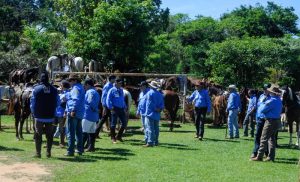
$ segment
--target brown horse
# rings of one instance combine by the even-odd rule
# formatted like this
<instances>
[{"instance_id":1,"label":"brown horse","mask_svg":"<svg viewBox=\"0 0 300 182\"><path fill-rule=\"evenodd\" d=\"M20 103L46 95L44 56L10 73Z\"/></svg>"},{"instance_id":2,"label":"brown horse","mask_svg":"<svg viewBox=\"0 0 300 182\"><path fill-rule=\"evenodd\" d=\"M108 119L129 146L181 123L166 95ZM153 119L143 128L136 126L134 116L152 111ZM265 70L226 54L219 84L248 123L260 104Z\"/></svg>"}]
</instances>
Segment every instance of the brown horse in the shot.
<instances>
[{"instance_id":1,"label":"brown horse","mask_svg":"<svg viewBox=\"0 0 300 182\"><path fill-rule=\"evenodd\" d=\"M213 124L217 126L220 126L226 123L226 115L227 99L227 95L223 94L224 95L219 95L214 98L213 105L214 115L214 119Z\"/></svg>"},{"instance_id":2,"label":"brown horse","mask_svg":"<svg viewBox=\"0 0 300 182\"><path fill-rule=\"evenodd\" d=\"M178 108L179 110L179 104L180 102L178 94L176 92L168 90L163 90L164 100L165 110L171 121L170 128L170 129L168 130L173 131L174 123L176 119Z\"/></svg>"},{"instance_id":3,"label":"brown horse","mask_svg":"<svg viewBox=\"0 0 300 182\"><path fill-rule=\"evenodd\" d=\"M244 126L243 125L243 122L246 115L247 107L248 99L249 97L248 92L248 88L244 87L240 90L239 95L240 93L240 97L241 105L240 112L238 118L238 122L240 127Z\"/></svg>"},{"instance_id":4,"label":"brown horse","mask_svg":"<svg viewBox=\"0 0 300 182\"><path fill-rule=\"evenodd\" d=\"M283 100L283 105L285 108L286 119L288 123L289 127L290 137L289 145L292 145L292 139L293 127L293 123L296 122L297 144L296 142L296 144L300 149L299 145L300 129L299 131L300 117L300 106L299 101L296 95L292 90L291 88L287 86L284 91L282 96Z\"/></svg>"}]
</instances>

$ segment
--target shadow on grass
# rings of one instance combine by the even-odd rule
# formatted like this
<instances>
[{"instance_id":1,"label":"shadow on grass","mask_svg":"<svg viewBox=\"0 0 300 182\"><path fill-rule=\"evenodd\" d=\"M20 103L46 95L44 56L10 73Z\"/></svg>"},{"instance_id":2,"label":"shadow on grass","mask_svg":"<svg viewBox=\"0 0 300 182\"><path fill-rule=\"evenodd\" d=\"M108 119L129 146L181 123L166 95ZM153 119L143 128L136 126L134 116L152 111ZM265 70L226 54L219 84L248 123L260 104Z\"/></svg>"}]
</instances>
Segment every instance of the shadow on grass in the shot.
<instances>
[{"instance_id":1,"label":"shadow on grass","mask_svg":"<svg viewBox=\"0 0 300 182\"><path fill-rule=\"evenodd\" d=\"M277 144L279 145L275 148L283 149L292 150L299 150L298 146L294 145L284 144Z\"/></svg>"},{"instance_id":2,"label":"shadow on grass","mask_svg":"<svg viewBox=\"0 0 300 182\"><path fill-rule=\"evenodd\" d=\"M188 150L186 151L193 150L197 150L199 149L191 148L187 145L179 144L173 143L175 144L169 143L158 143L160 144L156 147L168 148L166 149L182 150ZM130 145L136 146L140 146L142 147L145 143L145 142L141 140L131 139L132 140L127 140L127 143L128 141Z\"/></svg>"},{"instance_id":3,"label":"shadow on grass","mask_svg":"<svg viewBox=\"0 0 300 182\"><path fill-rule=\"evenodd\" d=\"M195 133L195 131L187 130L179 130L173 129L173 131L166 130L162 130L159 132L163 132L174 133Z\"/></svg>"},{"instance_id":4,"label":"shadow on grass","mask_svg":"<svg viewBox=\"0 0 300 182\"><path fill-rule=\"evenodd\" d=\"M132 150L120 148L107 149L105 148L97 148L95 152L93 153L96 154L103 154L110 155L125 156L134 156L135 154L130 151Z\"/></svg>"},{"instance_id":5,"label":"shadow on grass","mask_svg":"<svg viewBox=\"0 0 300 182\"><path fill-rule=\"evenodd\" d=\"M207 138L202 139L205 141L205 140L209 141L218 142L228 142L235 143L239 143L241 142L237 140L239 139L221 139Z\"/></svg>"},{"instance_id":6,"label":"shadow on grass","mask_svg":"<svg viewBox=\"0 0 300 182\"><path fill-rule=\"evenodd\" d=\"M213 125L209 124L211 125L207 125L207 128L212 129L224 129L227 127L224 125L221 126L217 125Z\"/></svg>"},{"instance_id":7,"label":"shadow on grass","mask_svg":"<svg viewBox=\"0 0 300 182\"><path fill-rule=\"evenodd\" d=\"M74 162L96 162L100 160L110 161L114 161L129 160L126 158L122 157L118 157L102 156L88 155L84 154L83 156L69 157L57 157L56 159L63 161Z\"/></svg>"},{"instance_id":8,"label":"shadow on grass","mask_svg":"<svg viewBox=\"0 0 300 182\"><path fill-rule=\"evenodd\" d=\"M299 159L295 158L276 158L275 163L291 164L295 164L296 166L299 162Z\"/></svg>"},{"instance_id":9,"label":"shadow on grass","mask_svg":"<svg viewBox=\"0 0 300 182\"><path fill-rule=\"evenodd\" d=\"M0 146L0 151L25 151L23 149L15 148L11 147L13 148L8 147Z\"/></svg>"}]
</instances>

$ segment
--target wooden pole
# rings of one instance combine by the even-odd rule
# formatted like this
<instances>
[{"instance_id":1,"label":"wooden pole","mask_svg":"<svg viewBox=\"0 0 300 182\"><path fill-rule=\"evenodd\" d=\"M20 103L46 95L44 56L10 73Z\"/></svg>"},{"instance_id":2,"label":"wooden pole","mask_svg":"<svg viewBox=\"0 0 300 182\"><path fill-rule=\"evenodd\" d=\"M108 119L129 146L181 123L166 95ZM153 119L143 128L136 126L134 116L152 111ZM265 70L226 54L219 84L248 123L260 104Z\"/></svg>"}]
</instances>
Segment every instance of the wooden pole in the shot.
<instances>
[{"instance_id":1,"label":"wooden pole","mask_svg":"<svg viewBox=\"0 0 300 182\"><path fill-rule=\"evenodd\" d=\"M183 99L182 103L183 101L182 105L183 109L182 118L182 123L185 123L185 108L186 98L187 84L187 78L185 74L183 77L184 86L183 89Z\"/></svg>"}]
</instances>

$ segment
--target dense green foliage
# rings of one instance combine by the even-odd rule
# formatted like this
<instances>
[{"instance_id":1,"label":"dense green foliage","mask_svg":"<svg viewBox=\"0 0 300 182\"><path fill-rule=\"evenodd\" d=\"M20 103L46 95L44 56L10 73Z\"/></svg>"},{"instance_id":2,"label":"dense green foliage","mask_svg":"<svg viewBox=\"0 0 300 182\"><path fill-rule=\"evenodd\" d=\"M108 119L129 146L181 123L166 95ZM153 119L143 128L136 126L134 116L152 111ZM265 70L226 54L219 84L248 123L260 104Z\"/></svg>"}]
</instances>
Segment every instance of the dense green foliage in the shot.
<instances>
[{"instance_id":1,"label":"dense green foliage","mask_svg":"<svg viewBox=\"0 0 300 182\"><path fill-rule=\"evenodd\" d=\"M24 162L41 164L47 168L51 174L43 177L42 181L56 181L60 182L69 181L114 181L118 182L147 181L151 181L155 182L160 181L203 181L210 182L221 181L225 182L240 181L246 182L259 181L297 181L299 176L299 166L297 166L299 159L299 150L294 147L290 147L287 145L289 138L288 132L280 132L278 141L280 146L276 151L276 159L275 163L267 162L250 162L249 159L253 146L253 138L244 138L232 140L224 139L225 128L211 128L206 125L204 140L200 141L194 138L194 126L190 124L185 124L180 128L175 128L173 132L168 132L168 128L164 127L160 127L160 146L152 148L142 148L142 142L143 136L139 129L141 125L140 121L129 121L129 127L124 138L125 142L113 145L106 133L102 134L100 139L96 142L96 153L85 153L80 157L70 158L63 156L67 149L62 149L57 146L58 139L55 139L51 160L45 157L45 148L42 149L42 159L34 159L31 157L34 153L35 148L32 140L33 134L24 135L25 141L15 141L14 130L7 128L0 132L0 149L1 163L8 164L13 164L17 162ZM5 126L13 126L12 117L8 118L6 117L2 120ZM16 173L12 173L9 177L21 177Z\"/></svg>"},{"instance_id":2,"label":"dense green foliage","mask_svg":"<svg viewBox=\"0 0 300 182\"><path fill-rule=\"evenodd\" d=\"M45 64L48 57L55 54L68 53L83 57L86 63L92 59L100 61L106 68L110 62L114 63L114 69L122 72L137 71L164 73L187 73L214 80L221 84L235 83L241 86L255 87L265 81L276 82L282 84L288 84L300 90L300 46L299 31L296 23L298 19L292 7L283 7L271 2L264 7L260 5L252 6L241 6L232 11L221 16L219 20L208 17L199 16L193 19L184 14L169 15L169 9L161 9L161 0L36 0L8 1L0 0L0 9L0 71L2 75L6 75L12 65L19 67Z\"/></svg>"}]
</instances>

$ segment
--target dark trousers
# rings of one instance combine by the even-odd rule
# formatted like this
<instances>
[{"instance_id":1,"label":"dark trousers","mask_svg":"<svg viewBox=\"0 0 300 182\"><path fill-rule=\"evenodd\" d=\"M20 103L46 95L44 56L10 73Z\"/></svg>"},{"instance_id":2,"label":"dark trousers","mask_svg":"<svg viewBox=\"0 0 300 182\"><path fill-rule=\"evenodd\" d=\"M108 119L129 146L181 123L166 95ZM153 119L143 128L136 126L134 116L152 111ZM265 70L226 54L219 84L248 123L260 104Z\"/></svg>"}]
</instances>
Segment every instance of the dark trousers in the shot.
<instances>
[{"instance_id":1,"label":"dark trousers","mask_svg":"<svg viewBox=\"0 0 300 182\"><path fill-rule=\"evenodd\" d=\"M195 107L195 119L196 131L196 135L202 137L203 137L204 133L204 125L206 117L207 109L207 107L203 107L199 108Z\"/></svg>"},{"instance_id":2,"label":"dark trousers","mask_svg":"<svg viewBox=\"0 0 300 182\"><path fill-rule=\"evenodd\" d=\"M44 122L36 121L35 124L35 140L36 152L39 156L41 153L42 139L42 135L44 131L45 131L47 142L47 152L50 153L51 151L53 140L53 123L51 122Z\"/></svg>"},{"instance_id":3,"label":"dark trousers","mask_svg":"<svg viewBox=\"0 0 300 182\"><path fill-rule=\"evenodd\" d=\"M258 118L257 117L256 130L254 144L253 154L256 156L257 155L260 144L260 141L264 125L265 121L264 119Z\"/></svg>"},{"instance_id":4,"label":"dark trousers","mask_svg":"<svg viewBox=\"0 0 300 182\"><path fill-rule=\"evenodd\" d=\"M65 124L66 118L57 118L59 127L60 137L60 144L65 145Z\"/></svg>"},{"instance_id":5,"label":"dark trousers","mask_svg":"<svg viewBox=\"0 0 300 182\"><path fill-rule=\"evenodd\" d=\"M124 131L127 126L127 122L125 110L124 108L117 108L115 107L113 112L111 112L111 121L110 125L111 133L111 138L114 139L116 134L115 135L115 130L117 123L118 119L118 117L121 123L121 127L118 134L117 138L121 138Z\"/></svg>"},{"instance_id":6,"label":"dark trousers","mask_svg":"<svg viewBox=\"0 0 300 182\"><path fill-rule=\"evenodd\" d=\"M95 134L96 137L99 135L100 131L103 126L103 124L107 121L110 116L111 118L111 113L109 109L106 107L102 108L106 110L105 116L104 114L101 119L97 125L96 131Z\"/></svg>"}]
</instances>

